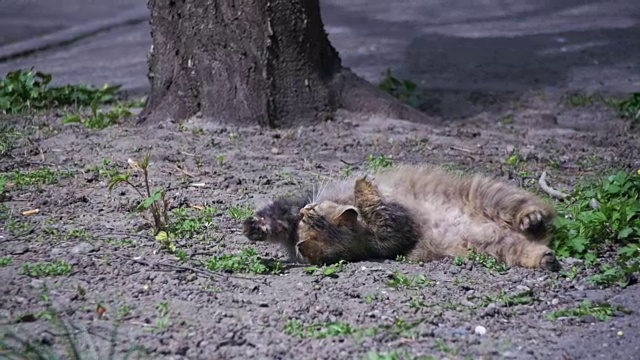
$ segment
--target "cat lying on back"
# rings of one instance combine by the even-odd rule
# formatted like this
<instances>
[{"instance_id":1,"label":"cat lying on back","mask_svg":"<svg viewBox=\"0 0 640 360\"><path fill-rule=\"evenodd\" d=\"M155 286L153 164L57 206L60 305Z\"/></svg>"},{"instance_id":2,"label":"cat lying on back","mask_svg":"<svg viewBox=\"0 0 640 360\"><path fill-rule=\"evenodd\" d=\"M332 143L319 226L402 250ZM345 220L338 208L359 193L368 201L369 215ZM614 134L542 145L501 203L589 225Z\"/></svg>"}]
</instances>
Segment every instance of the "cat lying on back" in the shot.
<instances>
[{"instance_id":1,"label":"cat lying on back","mask_svg":"<svg viewBox=\"0 0 640 360\"><path fill-rule=\"evenodd\" d=\"M551 239L550 225L555 215L553 208L535 195L517 187L479 175L464 178L435 167L425 166L401 166L374 173L375 180L366 177L354 177L329 183L313 199L307 194L274 200L244 221L243 234L252 241L268 241L282 244L292 257L317 265L334 263L341 260L356 261L379 259L394 259L401 254L411 261L430 261L445 257L466 256L470 250L493 256L509 265L558 271L560 267L554 253L547 245Z\"/></svg>"}]
</instances>

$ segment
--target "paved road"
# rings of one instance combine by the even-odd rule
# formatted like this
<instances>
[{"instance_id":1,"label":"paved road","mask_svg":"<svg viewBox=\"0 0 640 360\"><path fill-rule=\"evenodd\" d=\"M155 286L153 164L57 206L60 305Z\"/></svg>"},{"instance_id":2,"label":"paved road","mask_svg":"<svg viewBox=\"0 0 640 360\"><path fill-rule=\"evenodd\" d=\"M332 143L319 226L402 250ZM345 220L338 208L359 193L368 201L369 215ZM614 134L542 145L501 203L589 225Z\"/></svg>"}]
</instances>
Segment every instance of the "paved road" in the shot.
<instances>
[{"instance_id":1,"label":"paved road","mask_svg":"<svg viewBox=\"0 0 640 360\"><path fill-rule=\"evenodd\" d=\"M377 0L321 0L323 16L332 41L340 52L345 64L369 80L377 81L388 67L400 74L424 81L430 89L445 91L469 91L524 90L536 87L555 89L576 88L627 92L640 90L640 3L636 0L601 1L593 0L512 0L427 2L420 0L406 0L400 3ZM59 83L120 83L132 93L143 93L148 89L146 56L150 45L148 21L144 20L136 24L119 27L78 41L70 45L39 52L29 56L0 62L0 75L14 68L33 66L53 74ZM121 17L125 13L146 8L146 0L119 0L108 2L96 0L3 0L0 4L0 50L19 41L100 19Z\"/></svg>"}]
</instances>

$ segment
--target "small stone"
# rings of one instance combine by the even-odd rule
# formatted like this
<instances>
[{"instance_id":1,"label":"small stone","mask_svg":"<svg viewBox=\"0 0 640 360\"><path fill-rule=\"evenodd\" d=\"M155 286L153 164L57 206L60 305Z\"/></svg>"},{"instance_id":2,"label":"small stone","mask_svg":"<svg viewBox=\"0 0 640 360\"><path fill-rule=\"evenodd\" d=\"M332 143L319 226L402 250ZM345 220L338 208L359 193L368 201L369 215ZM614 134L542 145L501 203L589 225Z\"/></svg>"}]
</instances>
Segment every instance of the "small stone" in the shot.
<instances>
[{"instance_id":1,"label":"small stone","mask_svg":"<svg viewBox=\"0 0 640 360\"><path fill-rule=\"evenodd\" d=\"M81 242L75 246L71 249L71 253L76 254L85 255L95 250L94 246L87 242Z\"/></svg>"},{"instance_id":2,"label":"small stone","mask_svg":"<svg viewBox=\"0 0 640 360\"><path fill-rule=\"evenodd\" d=\"M16 244L9 249L10 254L15 255L20 255L25 253L28 252L29 248L26 244L24 244L18 243L20 244Z\"/></svg>"},{"instance_id":3,"label":"small stone","mask_svg":"<svg viewBox=\"0 0 640 360\"><path fill-rule=\"evenodd\" d=\"M464 299L460 301L460 304L464 306L471 307L475 306L476 305L472 302L465 299Z\"/></svg>"},{"instance_id":4,"label":"small stone","mask_svg":"<svg viewBox=\"0 0 640 360\"><path fill-rule=\"evenodd\" d=\"M551 305L553 305L554 306L559 304L559 299L555 298L553 300L552 298Z\"/></svg>"},{"instance_id":5,"label":"small stone","mask_svg":"<svg viewBox=\"0 0 640 360\"><path fill-rule=\"evenodd\" d=\"M474 333L478 335L485 335L487 331L485 327L479 325L475 327Z\"/></svg>"},{"instance_id":6,"label":"small stone","mask_svg":"<svg viewBox=\"0 0 640 360\"><path fill-rule=\"evenodd\" d=\"M530 291L530 288L528 286L522 285L517 285L516 288L521 291L526 292L526 291Z\"/></svg>"},{"instance_id":7,"label":"small stone","mask_svg":"<svg viewBox=\"0 0 640 360\"><path fill-rule=\"evenodd\" d=\"M624 335L623 331L618 331L617 334L617 336L623 336Z\"/></svg>"},{"instance_id":8,"label":"small stone","mask_svg":"<svg viewBox=\"0 0 640 360\"><path fill-rule=\"evenodd\" d=\"M280 149L276 147L274 147L271 149L271 153L275 155L281 154L280 153Z\"/></svg>"}]
</instances>

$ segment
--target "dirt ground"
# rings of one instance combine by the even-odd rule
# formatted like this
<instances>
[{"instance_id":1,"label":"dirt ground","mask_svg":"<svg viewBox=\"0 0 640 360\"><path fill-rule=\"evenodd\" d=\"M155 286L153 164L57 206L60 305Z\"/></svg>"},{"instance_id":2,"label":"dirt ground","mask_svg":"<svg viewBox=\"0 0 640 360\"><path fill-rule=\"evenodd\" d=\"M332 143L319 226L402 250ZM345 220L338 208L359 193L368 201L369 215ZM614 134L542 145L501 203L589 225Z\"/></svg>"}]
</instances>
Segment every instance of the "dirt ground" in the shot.
<instances>
[{"instance_id":1,"label":"dirt ground","mask_svg":"<svg viewBox=\"0 0 640 360\"><path fill-rule=\"evenodd\" d=\"M584 274L570 281L561 275L513 268L503 274L472 264L458 266L451 260L422 264L408 264L396 261L349 263L335 278L306 274L302 265L289 263L277 246L250 242L241 235L241 223L229 215L229 209L238 205L254 207L266 199L342 173L347 165L354 171L365 168L369 154L384 154L397 164L431 162L468 171L480 171L508 179L537 192L536 181L543 169L548 171L551 186L568 190L581 178L618 169L640 169L639 135L609 109L598 105L574 108L564 105L559 97L537 92L505 105L486 105L486 99L476 99L486 110L437 128L395 120L342 113L335 122L287 130L271 130L214 125L196 117L182 124L166 123L143 128L125 124L98 131L71 125L61 126L57 115L7 119L19 128L37 129L21 139L9 155L0 159L0 173L47 167L71 173L54 184L9 189L5 215L0 226L0 257L11 256L12 264L0 268L0 321L3 331L15 332L62 353L65 343L60 331L46 317L30 316L45 311L44 290L57 311L101 350L105 359L113 324L120 317L116 350L119 359L133 346L141 346L143 359L366 359L373 352L431 356L437 359L635 359L638 353L640 286L633 285L624 290L594 288L584 281ZM106 177L95 172L108 159L115 169L125 171L129 157L138 160L151 151L150 173L154 186L167 188L171 206L189 208L190 215L198 212L190 206L213 206L219 210L210 226L192 238L180 239L177 244L189 257L186 263L161 250L140 216L129 211L138 201L132 189L120 186L109 194ZM254 246L262 257L286 261L283 275L243 275L197 271L212 256L235 253ZM585 299L619 304L637 312L600 322L591 317L548 320L546 315L555 310L576 306ZM286 332L294 319L306 325L339 321L361 329L390 325L374 335L305 338ZM63 259L73 266L69 276L34 278L24 275L22 264ZM394 289L388 285L390 272L427 276L434 283L414 289ZM507 306L500 298L501 291L508 295L532 291L531 303ZM516 152L524 159L524 172L505 163ZM9 217L18 222L20 230L9 231ZM20 212L38 208L40 213L27 217ZM88 352L85 339L81 351Z\"/></svg>"}]
</instances>

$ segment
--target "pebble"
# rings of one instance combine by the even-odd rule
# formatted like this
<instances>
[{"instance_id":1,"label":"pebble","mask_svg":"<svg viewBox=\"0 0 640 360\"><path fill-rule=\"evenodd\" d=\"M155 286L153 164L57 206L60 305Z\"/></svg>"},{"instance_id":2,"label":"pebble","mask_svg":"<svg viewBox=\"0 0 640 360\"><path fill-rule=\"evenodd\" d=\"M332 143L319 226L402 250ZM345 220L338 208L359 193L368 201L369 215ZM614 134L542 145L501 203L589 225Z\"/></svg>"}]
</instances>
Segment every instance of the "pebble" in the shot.
<instances>
[{"instance_id":1,"label":"pebble","mask_svg":"<svg viewBox=\"0 0 640 360\"><path fill-rule=\"evenodd\" d=\"M485 335L487 331L485 327L479 325L475 327L474 333L478 335Z\"/></svg>"},{"instance_id":2,"label":"pebble","mask_svg":"<svg viewBox=\"0 0 640 360\"><path fill-rule=\"evenodd\" d=\"M555 298L551 301L551 305L555 305L554 306L559 304L559 299Z\"/></svg>"},{"instance_id":3,"label":"pebble","mask_svg":"<svg viewBox=\"0 0 640 360\"><path fill-rule=\"evenodd\" d=\"M13 255L20 255L25 253L28 252L29 248L26 244L16 244L9 249L9 253Z\"/></svg>"},{"instance_id":4,"label":"pebble","mask_svg":"<svg viewBox=\"0 0 640 360\"><path fill-rule=\"evenodd\" d=\"M523 285L519 285L515 287L517 288L517 289L524 292L529 291L530 291L530 288L527 286Z\"/></svg>"},{"instance_id":5,"label":"pebble","mask_svg":"<svg viewBox=\"0 0 640 360\"><path fill-rule=\"evenodd\" d=\"M94 246L87 242L81 242L73 247L71 250L71 253L76 254L85 255L95 250Z\"/></svg>"}]
</instances>

